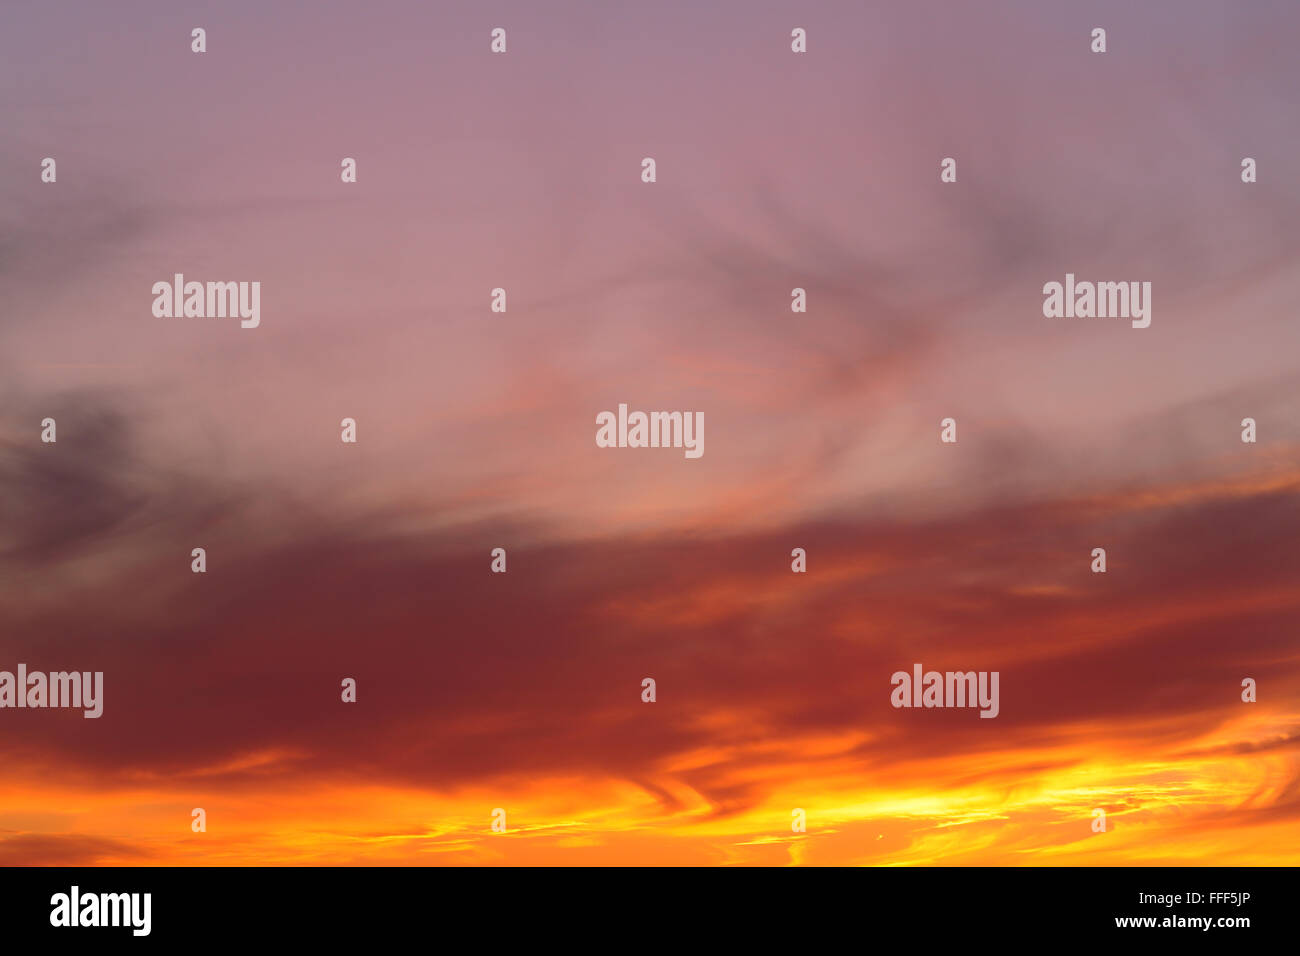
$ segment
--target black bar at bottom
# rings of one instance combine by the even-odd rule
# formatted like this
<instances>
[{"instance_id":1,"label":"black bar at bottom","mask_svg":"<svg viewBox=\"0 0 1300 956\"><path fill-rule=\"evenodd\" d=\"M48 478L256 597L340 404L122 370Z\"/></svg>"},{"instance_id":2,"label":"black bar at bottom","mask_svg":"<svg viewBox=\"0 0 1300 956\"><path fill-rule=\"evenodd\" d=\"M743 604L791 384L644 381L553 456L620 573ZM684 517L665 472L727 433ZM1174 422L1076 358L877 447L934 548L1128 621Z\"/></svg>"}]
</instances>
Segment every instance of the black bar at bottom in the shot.
<instances>
[{"instance_id":1,"label":"black bar at bottom","mask_svg":"<svg viewBox=\"0 0 1300 956\"><path fill-rule=\"evenodd\" d=\"M0 913L6 941L29 940L56 944L153 946L190 942L282 941L293 944L400 943L414 934L430 942L499 943L506 940L676 948L708 939L735 945L751 940L769 946L783 939L800 946L845 935L866 944L900 935L923 946L944 941L968 943L1132 938L1133 943L1181 946L1198 939L1225 947L1254 939L1286 938L1294 927L1295 870L1280 868L929 868L769 870L645 869L199 868L9 868L0 870Z\"/></svg>"}]
</instances>

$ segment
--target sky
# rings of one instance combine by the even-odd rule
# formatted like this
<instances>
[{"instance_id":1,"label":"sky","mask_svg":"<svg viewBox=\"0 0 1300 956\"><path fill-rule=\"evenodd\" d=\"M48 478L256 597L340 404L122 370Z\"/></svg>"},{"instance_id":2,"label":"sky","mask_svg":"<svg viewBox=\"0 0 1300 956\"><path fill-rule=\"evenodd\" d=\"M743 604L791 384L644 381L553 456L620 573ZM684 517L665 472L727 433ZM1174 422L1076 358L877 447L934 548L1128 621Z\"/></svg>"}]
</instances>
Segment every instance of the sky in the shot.
<instances>
[{"instance_id":1,"label":"sky","mask_svg":"<svg viewBox=\"0 0 1300 956\"><path fill-rule=\"evenodd\" d=\"M0 669L104 671L104 712L0 709L0 864L193 865L1256 865L1293 864L1300 839L1300 330L1300 151L1292 2L683 3L98 3L16 0L0 17ZM597 447L596 414L619 407L703 411L706 453ZM891 707L891 674L925 668L1000 672L1000 713ZM154 316L151 286L180 272L192 280L261 282L261 323ZM1065 278L1152 282L1151 323L1044 317L1042 287ZM340 181L341 158L357 159L357 183ZM939 182L942 158L957 159L957 182ZM507 53L490 53L492 28L507 30ZM1107 29L1107 53L1090 52L1092 28ZM808 53L791 53L792 28L806 29ZM958 421L958 442L939 441L943 418ZM507 549L508 573L489 571L495 547ZM1241 182L1242 157L1257 160L1258 182ZM356 419L358 442L340 442L342 418ZM807 313L791 312L792 288L807 289ZM791 573L791 549L806 549L807 573ZM57 159L57 182L41 182L42 158Z\"/></svg>"}]
</instances>

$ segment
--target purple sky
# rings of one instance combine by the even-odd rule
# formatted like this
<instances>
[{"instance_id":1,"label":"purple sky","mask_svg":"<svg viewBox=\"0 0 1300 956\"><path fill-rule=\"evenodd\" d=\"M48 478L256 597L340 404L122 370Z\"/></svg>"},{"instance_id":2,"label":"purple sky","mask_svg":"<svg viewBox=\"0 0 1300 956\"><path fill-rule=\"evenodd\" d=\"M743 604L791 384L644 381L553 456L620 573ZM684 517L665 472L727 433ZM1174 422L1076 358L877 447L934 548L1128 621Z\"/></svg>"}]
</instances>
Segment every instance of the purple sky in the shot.
<instances>
[{"instance_id":1,"label":"purple sky","mask_svg":"<svg viewBox=\"0 0 1300 956\"><path fill-rule=\"evenodd\" d=\"M900 632L930 639L960 618L967 587L1045 587L1106 529L1130 550L1132 617L1167 593L1191 608L1214 567L1156 579L1145 561L1214 552L1262 588L1283 587L1295 506L1270 497L1294 480L1300 442L1300 133L1296 3L590 3L9 3L0 10L0 456L0 620L30 654L42 635L141 635L120 659L143 661L134 688L171 686L162 634L191 625L201 642L288 634L283 674L338 620L390 634L386 672L397 679L434 576L464 593L435 613L463 629L495 598L452 557L506 544L547 572L526 594L645 630L668 606L618 589L644 572L658 598L727 564L672 550L722 541L784 575L791 545L818 540L843 570L901 561L874 593ZM595 415L625 404L705 412L705 456L597 449ZM1065 277L1152 282L1152 323L1043 317L1041 287ZM153 317L151 286L179 272L194 280L261 281L261 322ZM989 655L1057 621L1052 612L997 599L977 629ZM316 592L362 581L393 617L303 612ZM185 556L199 539L239 574L235 589L194 597ZM1077 641L1042 669L1071 675L1086 634L1110 640L1123 628L1086 603L1068 608ZM834 607L807 613L825 639L865 615L845 582ZM540 610L547 637L528 667L565 660L571 618ZM160 714L141 703L119 747L126 755ZM348 644L338 635L325 640L321 677L332 681ZM758 655L751 678L778 686L788 662ZM1255 633L1293 633L1296 608L1284 603ZM509 642L530 613L513 605L490 625ZM1174 638L1164 632L1137 647L1139 661L1161 660ZM202 759L224 760L248 742L235 729ZM704 605L753 588L723 574ZM831 681L814 724L844 716ZM711 655L720 632L681 608ZM44 416L59 420L58 449L36 443ZM508 29L508 55L489 54L489 30ZM939 444L939 421L958 419L959 444ZM339 442L341 418L358 420L359 444ZM1261 550L1238 554L1242 528L1260 533ZM1088 51L1093 26L1107 28L1109 53ZM357 158L359 183L340 183L341 158ZM808 54L790 53L792 27L808 29ZM1238 440L1245 416L1258 420L1258 445ZM938 181L944 156L958 159L958 182ZM495 286L508 289L509 312L488 311ZM58 159L58 183L39 181L44 156ZM189 52L193 26L207 29L207 53ZM808 290L808 313L790 313L794 286ZM1240 182L1244 156L1258 160L1259 182ZM1208 656L1223 634L1206 631L1192 645ZM658 161L658 182L639 181L644 156ZM818 699L816 674L793 697ZM926 604L932 585L956 603Z\"/></svg>"}]
</instances>

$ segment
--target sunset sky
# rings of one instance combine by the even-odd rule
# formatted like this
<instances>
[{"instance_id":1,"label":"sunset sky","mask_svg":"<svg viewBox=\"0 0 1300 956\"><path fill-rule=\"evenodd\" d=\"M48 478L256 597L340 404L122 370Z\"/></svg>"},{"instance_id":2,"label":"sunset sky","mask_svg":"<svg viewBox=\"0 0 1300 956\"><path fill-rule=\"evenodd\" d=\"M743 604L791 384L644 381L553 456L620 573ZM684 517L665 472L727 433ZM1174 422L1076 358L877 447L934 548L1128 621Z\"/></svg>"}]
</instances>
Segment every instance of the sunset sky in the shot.
<instances>
[{"instance_id":1,"label":"sunset sky","mask_svg":"<svg viewBox=\"0 0 1300 956\"><path fill-rule=\"evenodd\" d=\"M0 709L0 864L728 864L896 865L1293 864L1300 841L1300 290L1300 6L1287 2L655 2L134 2L14 0L0 19L0 669L104 671L104 712ZM931 670L1000 671L1001 713L890 707L890 674L919 662ZM596 447L596 414L619 407L704 411L705 454ZM1152 282L1152 321L1044 318L1042 286L1065 277ZM153 282L260 280L262 322L153 316ZM508 30L508 54L489 53L490 29ZM790 52L791 28L808 30L808 54ZM358 183L340 182L341 158L357 158ZM492 288L508 289L508 313L489 311ZM489 573L494 547L508 550L508 573ZM1089 52L1095 26L1108 29L1108 53ZM959 442L939 443L940 419L952 416ZM791 313L791 288L807 289L808 313ZM939 160L952 156L959 181L940 183ZM358 443L339 441L343 417L357 420ZM207 29L207 53L189 51L194 26ZM1107 549L1107 574L1090 573L1094 547ZM192 548L207 549L207 573L190 572ZM1245 156L1258 160L1259 182L1241 183ZM43 418L57 419L58 443L41 443ZM807 574L790 572L794 547L807 549ZM57 183L40 181L42 158L57 159ZM340 701L342 678L357 679L357 703ZM639 181L645 156L657 159L657 183ZM1242 418L1258 422L1258 443L1241 442Z\"/></svg>"}]
</instances>

